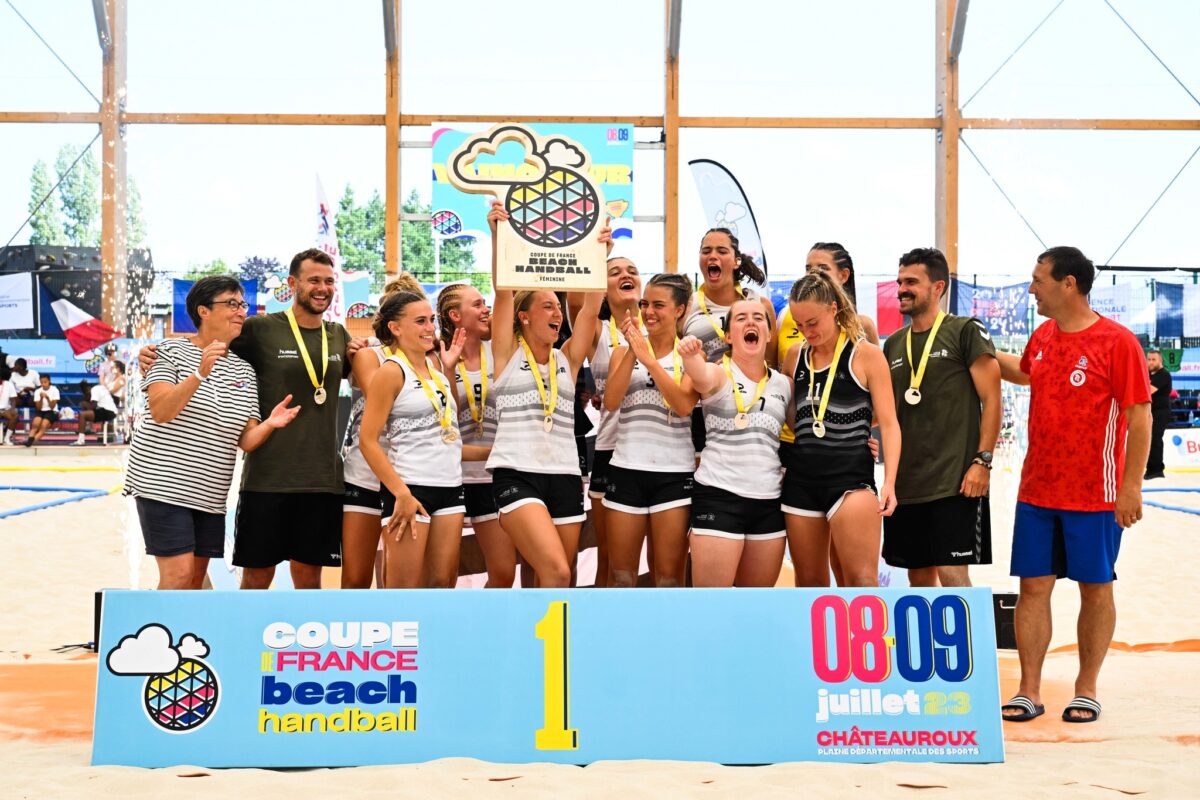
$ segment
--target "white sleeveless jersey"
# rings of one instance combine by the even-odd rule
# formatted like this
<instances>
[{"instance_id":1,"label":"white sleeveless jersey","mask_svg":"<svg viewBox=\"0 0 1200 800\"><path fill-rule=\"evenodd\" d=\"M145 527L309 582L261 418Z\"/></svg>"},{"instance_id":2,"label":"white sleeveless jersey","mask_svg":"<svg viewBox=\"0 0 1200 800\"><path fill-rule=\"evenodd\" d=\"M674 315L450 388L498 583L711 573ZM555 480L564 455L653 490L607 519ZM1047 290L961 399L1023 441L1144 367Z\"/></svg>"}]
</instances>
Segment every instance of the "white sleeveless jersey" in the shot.
<instances>
[{"instance_id":1,"label":"white sleeveless jersey","mask_svg":"<svg viewBox=\"0 0 1200 800\"><path fill-rule=\"evenodd\" d=\"M477 410L483 388L480 371L466 371L468 385L464 386L461 371L456 367L453 377L456 389L456 401L459 396L463 398L458 407L458 424L465 444L488 446L495 441L497 421L497 412L495 402L495 388L494 363L490 341L484 341L482 345L486 357L488 373L488 391L483 416L483 434L479 435L476 423L472 416L470 405L466 398L466 392L470 391L474 396ZM491 476L486 472L484 461L463 461L462 466L463 484L486 484L491 482Z\"/></svg>"},{"instance_id":2,"label":"white sleeveless jersey","mask_svg":"<svg viewBox=\"0 0 1200 800\"><path fill-rule=\"evenodd\" d=\"M461 436L448 443L442 440L439 419L422 386L425 380L394 356L387 359L397 364L404 372L404 384L393 405L387 425L388 453L391 464L397 473L406 483L423 486L444 487L455 487L462 484L461 463ZM433 383L431 387L440 404L450 403L452 424L457 431L457 412L454 396L447 397ZM448 382L443 378L442 383L448 387Z\"/></svg>"},{"instance_id":3,"label":"white sleeveless jersey","mask_svg":"<svg viewBox=\"0 0 1200 800\"><path fill-rule=\"evenodd\" d=\"M779 455L780 433L791 398L791 381L779 372L770 369L770 376L760 399L749 410L749 425L743 429L735 428L734 419L738 413L731 383L727 381L716 394L701 400L707 441L694 477L697 483L725 490L747 498L770 499L780 497L783 471ZM749 404L755 393L757 382L749 379L731 362L733 376L741 388L743 402Z\"/></svg>"},{"instance_id":4,"label":"white sleeveless jersey","mask_svg":"<svg viewBox=\"0 0 1200 800\"><path fill-rule=\"evenodd\" d=\"M629 385L620 407L614 416L618 416L616 445L610 464L623 468L656 472L692 472L695 467L695 453L691 437L691 416L679 417L666 407L662 393L644 365L637 361L633 369ZM669 353L657 362L673 377L673 356Z\"/></svg>"},{"instance_id":5,"label":"white sleeveless jersey","mask_svg":"<svg viewBox=\"0 0 1200 800\"><path fill-rule=\"evenodd\" d=\"M627 345L621 330L616 330L616 345L613 344L613 333L607 321L601 321L600 334L595 353L590 362L590 367L597 396L603 398L611 363L612 350ZM617 413L609 412L602 404L600 408L600 420L595 439L594 450L599 451L611 451L615 448L617 439Z\"/></svg>"},{"instance_id":6,"label":"white sleeveless jersey","mask_svg":"<svg viewBox=\"0 0 1200 800\"><path fill-rule=\"evenodd\" d=\"M379 479L371 469L360 451L359 440L362 419L365 408L365 396L351 374L350 383L352 391L352 409L345 435L342 449L344 476L344 482L373 491L378 491L380 487ZM385 359L384 348L377 344L369 348L377 357L381 366ZM387 427L386 422L379 438L380 445L386 453L389 445L387 439Z\"/></svg>"},{"instance_id":7,"label":"white sleeveless jersey","mask_svg":"<svg viewBox=\"0 0 1200 800\"><path fill-rule=\"evenodd\" d=\"M574 410L575 382L570 375L568 360L560 350L555 349L552 363L557 371L558 397L552 414L553 428L549 433L544 430L544 413L541 398L523 350L519 346L494 386L498 423L492 451L486 465L488 472L501 467L529 473L580 475L579 459L574 434ZM538 365L545 390L549 398L548 366Z\"/></svg>"},{"instance_id":8,"label":"white sleeveless jersey","mask_svg":"<svg viewBox=\"0 0 1200 800\"><path fill-rule=\"evenodd\" d=\"M693 299L691 309L684 325L683 336L691 335L697 338L703 346L706 360L710 362L720 362L722 357L730 352L730 347L714 328L714 321L726 334L728 330L728 313L731 307L719 305L706 297L707 314L700 310L697 299ZM744 299L753 299L758 296L751 289L741 288Z\"/></svg>"}]
</instances>

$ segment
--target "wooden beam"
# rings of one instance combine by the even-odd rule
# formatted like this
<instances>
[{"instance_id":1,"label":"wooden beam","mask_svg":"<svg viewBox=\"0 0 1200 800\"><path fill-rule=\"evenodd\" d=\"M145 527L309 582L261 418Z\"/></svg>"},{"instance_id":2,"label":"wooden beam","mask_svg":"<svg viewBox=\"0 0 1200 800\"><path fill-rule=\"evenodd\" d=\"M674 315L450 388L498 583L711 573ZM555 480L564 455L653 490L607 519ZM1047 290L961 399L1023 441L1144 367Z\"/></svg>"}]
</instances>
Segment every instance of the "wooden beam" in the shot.
<instances>
[{"instance_id":1,"label":"wooden beam","mask_svg":"<svg viewBox=\"0 0 1200 800\"><path fill-rule=\"evenodd\" d=\"M318 114L294 113L187 113L128 112L123 115L123 122L135 124L165 124L198 125L228 124L237 125L305 125L381 126L385 124L385 116L380 114Z\"/></svg>"},{"instance_id":2,"label":"wooden beam","mask_svg":"<svg viewBox=\"0 0 1200 800\"><path fill-rule=\"evenodd\" d=\"M101 115L97 112L44 112L0 111L0 123L76 123L99 124Z\"/></svg>"},{"instance_id":3,"label":"wooden beam","mask_svg":"<svg viewBox=\"0 0 1200 800\"><path fill-rule=\"evenodd\" d=\"M397 45L386 60L385 165L385 269L388 276L399 273L400 259L400 91L400 0L384 0L392 4L395 26L393 42Z\"/></svg>"},{"instance_id":4,"label":"wooden beam","mask_svg":"<svg viewBox=\"0 0 1200 800\"><path fill-rule=\"evenodd\" d=\"M784 128L809 129L937 129L940 125L939 118L877 117L865 118L843 117L726 117L687 116L678 118L680 127L689 128Z\"/></svg>"},{"instance_id":5,"label":"wooden beam","mask_svg":"<svg viewBox=\"0 0 1200 800\"><path fill-rule=\"evenodd\" d=\"M941 125L936 135L935 152L935 246L945 254L951 275L957 275L959 201L959 147L960 115L958 91L958 62L951 58L950 45L955 14L956 0L936 0L936 96ZM949 292L945 296L948 302Z\"/></svg>"},{"instance_id":6,"label":"wooden beam","mask_svg":"<svg viewBox=\"0 0 1200 800\"><path fill-rule=\"evenodd\" d=\"M664 269L668 272L676 272L678 268L679 218L679 132L680 128L679 107L679 59L671 57L668 46L664 42L665 78L665 109L663 123L663 137L665 145L664 165ZM670 30L671 0L665 0L666 30Z\"/></svg>"},{"instance_id":7,"label":"wooden beam","mask_svg":"<svg viewBox=\"0 0 1200 800\"><path fill-rule=\"evenodd\" d=\"M1200 119L1043 119L1031 118L1009 119L985 118L962 118L959 126L964 129L990 129L997 130L1020 129L1063 130L1132 130L1151 131L1200 130Z\"/></svg>"},{"instance_id":8,"label":"wooden beam","mask_svg":"<svg viewBox=\"0 0 1200 800\"><path fill-rule=\"evenodd\" d=\"M103 85L100 114L102 154L101 233L102 288L101 295L102 314L106 322L123 334L128 334L127 301L128 295L126 229L126 143L121 114L125 100L127 53L126 0L105 0L113 45L103 63Z\"/></svg>"}]
</instances>

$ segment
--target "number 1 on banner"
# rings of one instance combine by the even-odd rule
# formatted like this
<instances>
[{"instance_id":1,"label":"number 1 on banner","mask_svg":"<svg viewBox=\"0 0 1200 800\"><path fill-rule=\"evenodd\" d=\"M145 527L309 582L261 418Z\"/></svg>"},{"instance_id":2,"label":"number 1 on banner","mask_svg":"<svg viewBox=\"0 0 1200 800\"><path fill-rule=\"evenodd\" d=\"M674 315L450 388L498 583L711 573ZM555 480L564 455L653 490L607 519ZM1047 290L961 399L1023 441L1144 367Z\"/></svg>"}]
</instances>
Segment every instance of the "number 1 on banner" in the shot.
<instances>
[{"instance_id":1,"label":"number 1 on banner","mask_svg":"<svg viewBox=\"0 0 1200 800\"><path fill-rule=\"evenodd\" d=\"M569 690L568 601L555 601L550 603L547 613L535 626L535 636L543 641L544 727L535 732L535 747L539 750L578 750L578 730L569 728Z\"/></svg>"}]
</instances>

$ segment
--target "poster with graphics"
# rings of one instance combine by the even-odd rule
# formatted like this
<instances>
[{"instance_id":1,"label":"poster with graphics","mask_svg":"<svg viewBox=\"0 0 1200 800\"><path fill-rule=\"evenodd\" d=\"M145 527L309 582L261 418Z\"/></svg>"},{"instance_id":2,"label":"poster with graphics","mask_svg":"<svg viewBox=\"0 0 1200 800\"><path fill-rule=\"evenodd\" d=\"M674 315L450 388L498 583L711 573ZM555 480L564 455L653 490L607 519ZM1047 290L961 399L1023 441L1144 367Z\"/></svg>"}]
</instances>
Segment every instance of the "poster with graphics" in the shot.
<instances>
[{"instance_id":1,"label":"poster with graphics","mask_svg":"<svg viewBox=\"0 0 1200 800\"><path fill-rule=\"evenodd\" d=\"M497 762L587 763L612 759L664 759L756 764L803 760L841 762L996 762L1004 757L991 594L987 588L960 589L648 590L625 592L538 590L499 593L463 591L277 592L108 592L104 594L92 763L155 767L184 764L218 767L318 767L420 762L444 757L468 757Z\"/></svg>"},{"instance_id":2,"label":"poster with graphics","mask_svg":"<svg viewBox=\"0 0 1200 800\"><path fill-rule=\"evenodd\" d=\"M597 238L609 217L614 238L628 238L632 231L632 125L551 125L501 123L475 132L438 128L433 137L433 232L444 239L459 236L489 237L486 215L493 198L501 202L510 216L497 230L498 284L499 288L571 290L604 288L606 248Z\"/></svg>"}]
</instances>

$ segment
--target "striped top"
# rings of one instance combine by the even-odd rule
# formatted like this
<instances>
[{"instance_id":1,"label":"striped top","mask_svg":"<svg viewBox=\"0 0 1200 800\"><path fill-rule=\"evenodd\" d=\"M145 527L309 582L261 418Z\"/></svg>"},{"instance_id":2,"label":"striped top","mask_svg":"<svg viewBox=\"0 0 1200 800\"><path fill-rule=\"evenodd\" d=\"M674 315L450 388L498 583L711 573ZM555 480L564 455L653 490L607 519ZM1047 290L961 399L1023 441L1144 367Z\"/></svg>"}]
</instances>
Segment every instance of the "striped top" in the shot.
<instances>
[{"instance_id":1,"label":"striped top","mask_svg":"<svg viewBox=\"0 0 1200 800\"><path fill-rule=\"evenodd\" d=\"M611 363L611 356L614 348L626 346L625 338L619 328L616 331L616 346L612 343L613 336L608 321L601 321L600 334L595 353L589 363L597 396L603 398ZM614 451L617 440L617 413L608 411L602 403L600 409L600 420L595 439L594 450L599 451Z\"/></svg>"},{"instance_id":2,"label":"striped top","mask_svg":"<svg viewBox=\"0 0 1200 800\"><path fill-rule=\"evenodd\" d=\"M682 417L670 412L664 402L663 394L643 364L636 362L631 375L629 386L618 410L617 441L610 464L623 468L656 472L692 472L695 467L695 452L691 437L691 416ZM657 360L669 375L673 375L673 352Z\"/></svg>"},{"instance_id":3,"label":"striped top","mask_svg":"<svg viewBox=\"0 0 1200 800\"><path fill-rule=\"evenodd\" d=\"M468 389L463 386L462 373L456 368L453 376L457 393L464 397L458 408L458 424L466 445L490 446L496 438L497 414L495 399L495 388L494 363L491 342L485 340L482 344L486 356L488 371L488 394L484 408L483 419L484 424L482 436L479 435L465 393ZM464 461L462 465L463 484L483 484L492 483L483 461ZM473 392L477 410L482 391L481 371L465 370L469 384L469 391Z\"/></svg>"},{"instance_id":4,"label":"striped top","mask_svg":"<svg viewBox=\"0 0 1200 800\"><path fill-rule=\"evenodd\" d=\"M365 409L365 396L351 374L350 382L352 393L352 405L350 417L344 437L342 450L344 482L373 491L380 490L380 481L367 463L359 448L359 438L363 414ZM385 359L384 348L377 344L370 347L381 365ZM379 436L379 444L387 451L386 426Z\"/></svg>"},{"instance_id":5,"label":"striped top","mask_svg":"<svg viewBox=\"0 0 1200 800\"><path fill-rule=\"evenodd\" d=\"M216 362L210 374L175 418L169 422L159 423L148 413L142 417L130 450L124 494L163 502L213 514L224 514L235 465L239 439L248 421L261 419L259 407L255 372L248 362L231 352ZM201 364L202 352L188 338L164 340L157 348L157 359L146 375L143 387L159 383L174 385L186 380Z\"/></svg>"},{"instance_id":6,"label":"striped top","mask_svg":"<svg viewBox=\"0 0 1200 800\"><path fill-rule=\"evenodd\" d=\"M712 322L720 326L723 331L728 332L728 313L731 306L718 304L706 297L705 302L708 311L707 315L700 309L697 299L693 299L691 310L685 321L684 328L681 338L688 335L694 336L702 343L706 360L710 362L719 362L723 356L729 353L731 349L724 339L718 336ZM742 296L737 299L753 299L758 295L746 288L740 288Z\"/></svg>"},{"instance_id":7,"label":"striped top","mask_svg":"<svg viewBox=\"0 0 1200 800\"><path fill-rule=\"evenodd\" d=\"M553 428L549 433L543 427L544 415L542 402L523 349L518 347L494 387L498 417L497 434L486 467L489 472L501 467L531 473L581 475L574 433L574 413L575 381L571 379L567 357L557 348L554 352L559 394L552 412ZM548 365L538 365L545 389L549 397Z\"/></svg>"},{"instance_id":8,"label":"striped top","mask_svg":"<svg viewBox=\"0 0 1200 800\"><path fill-rule=\"evenodd\" d=\"M795 414L794 443L783 446L783 461L793 479L803 483L823 486L847 483L874 483L874 461L868 448L873 412L870 393L859 381L853 370L854 357L858 350L858 342L848 342L837 368L824 418L826 434L822 439L813 434L813 420L820 403L829 371L828 367L815 371L811 402L809 396L810 360L811 350L805 345L798 360L794 377Z\"/></svg>"},{"instance_id":9,"label":"striped top","mask_svg":"<svg viewBox=\"0 0 1200 800\"><path fill-rule=\"evenodd\" d=\"M461 462L462 441L460 435L452 442L443 442L439 418L423 389L424 379L394 356L388 357L381 369L387 368L387 362L394 363L404 371L404 383L393 404L386 427L389 460L396 473L408 484L436 487L456 487L462 485ZM446 396L434 383L432 388L441 408L448 402L451 407L452 424L457 431L457 414L455 398ZM442 377L443 386L448 382Z\"/></svg>"},{"instance_id":10,"label":"striped top","mask_svg":"<svg viewBox=\"0 0 1200 800\"><path fill-rule=\"evenodd\" d=\"M738 412L732 386L728 381L714 394L701 400L706 434L706 443L695 476L696 483L725 490L746 498L771 499L780 497L783 472L779 457L779 438L791 397L790 381L778 371L771 370L761 398L748 411L750 424L744 429L735 428L734 419ZM731 369L745 403L749 403L756 391L757 381L750 380L731 360Z\"/></svg>"}]
</instances>

